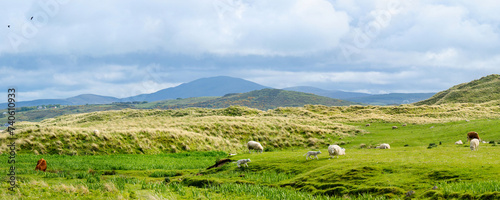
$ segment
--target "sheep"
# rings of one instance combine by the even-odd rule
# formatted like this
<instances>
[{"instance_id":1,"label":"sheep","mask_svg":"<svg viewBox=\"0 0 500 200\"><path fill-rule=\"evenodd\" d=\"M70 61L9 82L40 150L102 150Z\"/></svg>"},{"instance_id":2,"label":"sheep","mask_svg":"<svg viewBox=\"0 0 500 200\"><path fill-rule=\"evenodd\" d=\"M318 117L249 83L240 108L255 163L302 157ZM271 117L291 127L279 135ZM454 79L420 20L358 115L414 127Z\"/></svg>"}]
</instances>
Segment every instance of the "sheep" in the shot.
<instances>
[{"instance_id":1,"label":"sheep","mask_svg":"<svg viewBox=\"0 0 500 200\"><path fill-rule=\"evenodd\" d=\"M406 123L401 125L404 127L408 126L407 125Z\"/></svg>"},{"instance_id":2,"label":"sheep","mask_svg":"<svg viewBox=\"0 0 500 200\"><path fill-rule=\"evenodd\" d=\"M370 126L370 125L369 123L364 126L368 127Z\"/></svg>"},{"instance_id":3,"label":"sheep","mask_svg":"<svg viewBox=\"0 0 500 200\"><path fill-rule=\"evenodd\" d=\"M306 160L308 160L308 157L311 158L311 156L314 156L312 159L314 159L314 157L319 160L320 159L316 156L319 154L321 154L321 151L310 151L305 154L303 155L306 156Z\"/></svg>"},{"instance_id":4,"label":"sheep","mask_svg":"<svg viewBox=\"0 0 500 200\"><path fill-rule=\"evenodd\" d=\"M328 147L328 151L331 158L328 159L330 159L335 157L336 154L338 159L339 157L339 155L345 155L345 149L340 147L341 146L335 145L331 145Z\"/></svg>"},{"instance_id":5,"label":"sheep","mask_svg":"<svg viewBox=\"0 0 500 200\"><path fill-rule=\"evenodd\" d=\"M479 145L479 140L477 139L472 139L470 142L470 147L471 151L477 150L477 149Z\"/></svg>"},{"instance_id":6,"label":"sheep","mask_svg":"<svg viewBox=\"0 0 500 200\"><path fill-rule=\"evenodd\" d=\"M240 160L239 160L236 162L238 167L241 167L241 165L246 165L244 166L248 167L248 164L247 163L252 161L249 159L242 159Z\"/></svg>"},{"instance_id":7,"label":"sheep","mask_svg":"<svg viewBox=\"0 0 500 200\"><path fill-rule=\"evenodd\" d=\"M381 144L378 148L381 149L390 149L390 145L386 143Z\"/></svg>"},{"instance_id":8,"label":"sheep","mask_svg":"<svg viewBox=\"0 0 500 200\"><path fill-rule=\"evenodd\" d=\"M460 140L454 143L457 145L462 145L464 143Z\"/></svg>"},{"instance_id":9,"label":"sheep","mask_svg":"<svg viewBox=\"0 0 500 200\"><path fill-rule=\"evenodd\" d=\"M481 140L480 137L479 137L477 132L472 131L472 132L467 133L467 141L470 141L475 138L476 139Z\"/></svg>"},{"instance_id":10,"label":"sheep","mask_svg":"<svg viewBox=\"0 0 500 200\"><path fill-rule=\"evenodd\" d=\"M249 141L247 144L248 150L249 148L249 152L250 154L252 149L256 150L260 150L260 153L262 153L264 148L262 146L259 142L253 141Z\"/></svg>"},{"instance_id":11,"label":"sheep","mask_svg":"<svg viewBox=\"0 0 500 200\"><path fill-rule=\"evenodd\" d=\"M397 129L399 127L395 126L392 126L392 129Z\"/></svg>"}]
</instances>

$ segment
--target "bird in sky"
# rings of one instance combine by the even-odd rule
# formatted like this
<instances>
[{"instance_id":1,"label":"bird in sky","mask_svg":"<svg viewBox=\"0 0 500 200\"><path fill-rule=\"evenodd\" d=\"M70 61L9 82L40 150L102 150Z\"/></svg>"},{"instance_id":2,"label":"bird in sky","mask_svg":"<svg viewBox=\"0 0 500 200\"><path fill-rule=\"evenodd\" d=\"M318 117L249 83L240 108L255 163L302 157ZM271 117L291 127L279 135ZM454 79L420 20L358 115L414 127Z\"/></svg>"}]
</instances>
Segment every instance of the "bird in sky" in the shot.
<instances>
[{"instance_id":1,"label":"bird in sky","mask_svg":"<svg viewBox=\"0 0 500 200\"><path fill-rule=\"evenodd\" d=\"M33 20L33 16L29 19L32 20Z\"/></svg>"},{"instance_id":2,"label":"bird in sky","mask_svg":"<svg viewBox=\"0 0 500 200\"><path fill-rule=\"evenodd\" d=\"M10 25L8 25L8 28L10 28Z\"/></svg>"}]
</instances>

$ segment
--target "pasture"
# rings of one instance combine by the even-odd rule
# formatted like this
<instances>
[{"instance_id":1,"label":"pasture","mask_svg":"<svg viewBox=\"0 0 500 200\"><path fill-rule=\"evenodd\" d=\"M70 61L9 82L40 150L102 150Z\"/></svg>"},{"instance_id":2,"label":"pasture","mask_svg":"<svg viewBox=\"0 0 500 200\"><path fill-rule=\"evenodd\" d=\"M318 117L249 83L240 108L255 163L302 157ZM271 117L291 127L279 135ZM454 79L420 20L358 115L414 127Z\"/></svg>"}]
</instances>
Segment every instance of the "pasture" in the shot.
<instances>
[{"instance_id":1,"label":"pasture","mask_svg":"<svg viewBox=\"0 0 500 200\"><path fill-rule=\"evenodd\" d=\"M7 192L7 165L1 164L0 169L3 172L0 199L64 199L68 198L87 199L404 199L408 191L414 191L413 199L500 199L500 160L498 156L500 152L500 120L496 117L477 117L467 122L452 115L428 117L415 117L417 123L412 123L412 113L394 120L393 114L387 114L387 118L361 120L357 119L328 121L335 114L325 113L326 117L317 119L319 115L303 112L296 115L282 108L278 116L270 116L265 113L253 114L247 119L241 116L217 118L219 126L212 126L218 134L223 126L229 129L227 134L235 134L242 130L250 129L248 121L258 121L263 117L268 124L255 126L272 132L261 139L269 141L276 137L284 137L282 130L275 127L287 129L287 122L306 145L274 145L268 141L263 154L249 153L242 144L225 146L226 150L211 146L215 151L185 150L175 153L164 152L150 153L110 153L115 147L105 143L99 144L99 148L108 150L91 152L75 150L78 154L47 154L37 155L26 150L17 157L18 188L16 192ZM51 121L25 125L24 129L33 134L36 126L49 126L46 130L57 130L59 134L65 134L60 130L69 130L79 134L89 123L73 115L74 122L59 118L58 125ZM477 151L471 151L467 143L463 145L454 145L457 140L465 141L467 131L477 131L483 140L492 142L487 144L481 143ZM178 124L172 126L194 122L189 128L199 130L195 123L208 128L206 115L201 118L168 118ZM234 162L208 170L217 160L228 157L233 160L250 158L249 167L238 168ZM335 143L346 148L346 155L339 158L329 159L327 146ZM41 158L47 159L48 167L47 172L34 171L36 161ZM306 160L304 153L314 150L322 150L318 160ZM44 142L65 141L49 137L50 131L43 130L40 136L46 137ZM308 144L307 131L313 132L308 136L320 138L320 142ZM82 147L87 142L100 143L99 136L81 141ZM392 149L379 149L373 148L382 143L389 143ZM7 163L7 155L2 153L0 163ZM31 147L38 147L36 138L31 138ZM344 116L360 111L352 107ZM243 132L237 139L242 141L247 140ZM203 138L198 145L205 146L201 142L215 140ZM114 139L124 144L133 145L125 140ZM334 135L322 130L336 130ZM279 140L276 144L284 144L287 140ZM205 128L206 135L215 135ZM114 121L109 123L121 125L118 121ZM384 107L380 110L395 111ZM372 116L366 112L362 117ZM316 113L313 106L309 111ZM238 155L229 157L230 152ZM77 127L72 131L68 126ZM342 119L342 114L334 117ZM399 126L394 131L391 126ZM225 139L220 132L219 138ZM365 127L366 122L372 126ZM403 128L402 123L409 124ZM101 122L100 127L106 126ZM302 123L307 125L297 126Z\"/></svg>"}]
</instances>

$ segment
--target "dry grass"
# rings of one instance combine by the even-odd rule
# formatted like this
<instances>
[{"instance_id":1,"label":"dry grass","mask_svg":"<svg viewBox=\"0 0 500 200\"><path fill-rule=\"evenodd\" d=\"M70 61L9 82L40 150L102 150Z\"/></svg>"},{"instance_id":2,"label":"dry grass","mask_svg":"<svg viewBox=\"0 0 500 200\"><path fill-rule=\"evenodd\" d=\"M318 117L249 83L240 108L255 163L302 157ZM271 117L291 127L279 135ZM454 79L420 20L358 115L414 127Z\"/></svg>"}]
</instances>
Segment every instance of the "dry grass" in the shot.
<instances>
[{"instance_id":1,"label":"dry grass","mask_svg":"<svg viewBox=\"0 0 500 200\"><path fill-rule=\"evenodd\" d=\"M469 119L500 118L500 109L497 101L483 104L455 104L428 106L414 106L410 105L394 106L363 106L331 107L315 105L310 105L300 108L278 108L273 110L261 111L244 107L233 107L225 109L210 109L192 108L177 110L132 110L108 111L71 115L48 119L38 123L22 122L17 124L17 134L19 138L16 142L21 150L46 154L65 154L70 155L93 154L134 153L154 154L164 152L197 151L219 150L229 152L245 151L245 143L251 140L260 141L267 150L277 148L300 147L316 148L332 143L340 138L344 139L366 133L364 131L345 123L370 122L383 122L416 124L439 123ZM1 134L0 139L1 143L0 152L4 152L8 149L4 142L7 138L6 134ZM240 116L227 115L228 113L245 113ZM100 130L97 134L93 130Z\"/></svg>"}]
</instances>

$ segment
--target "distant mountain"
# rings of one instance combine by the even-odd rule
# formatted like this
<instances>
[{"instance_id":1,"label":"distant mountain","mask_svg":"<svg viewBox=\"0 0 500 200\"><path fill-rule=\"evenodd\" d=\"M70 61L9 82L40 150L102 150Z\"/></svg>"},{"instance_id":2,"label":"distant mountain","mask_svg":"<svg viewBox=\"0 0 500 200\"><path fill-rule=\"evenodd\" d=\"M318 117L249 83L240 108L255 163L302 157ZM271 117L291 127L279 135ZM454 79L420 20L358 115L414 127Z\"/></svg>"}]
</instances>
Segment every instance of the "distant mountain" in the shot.
<instances>
[{"instance_id":1,"label":"distant mountain","mask_svg":"<svg viewBox=\"0 0 500 200\"><path fill-rule=\"evenodd\" d=\"M54 105L58 104L63 105L74 105L97 104L107 104L120 101L120 99L113 97L96 95L92 94L82 94L84 95L79 95L77 96L64 99L41 99L29 101L24 101L16 102L16 107L26 107L44 105ZM7 107L7 103L2 103L1 105L0 103L0 108L5 108Z\"/></svg>"},{"instance_id":2,"label":"distant mountain","mask_svg":"<svg viewBox=\"0 0 500 200\"><path fill-rule=\"evenodd\" d=\"M120 99L113 97L96 95L92 94L83 94L77 96L65 99L65 100L71 102L73 106L74 105L96 104L109 104L114 102L118 102L121 100Z\"/></svg>"},{"instance_id":3,"label":"distant mountain","mask_svg":"<svg viewBox=\"0 0 500 200\"><path fill-rule=\"evenodd\" d=\"M371 96L371 94L364 93L350 92L346 92L338 90L326 90L318 88L307 86L299 86L295 87L283 88L283 90L295 91L299 92L310 93L322 96L339 99L345 99L357 97L362 97Z\"/></svg>"},{"instance_id":4,"label":"distant mountain","mask_svg":"<svg viewBox=\"0 0 500 200\"><path fill-rule=\"evenodd\" d=\"M496 100L500 100L500 75L496 74L493 74L467 83L463 83L452 87L447 90L438 93L426 100L415 103L415 105L435 105L447 103L482 103Z\"/></svg>"},{"instance_id":5,"label":"distant mountain","mask_svg":"<svg viewBox=\"0 0 500 200\"><path fill-rule=\"evenodd\" d=\"M236 105L259 109L263 110L272 109L279 107L301 107L308 104L332 106L360 105L356 103L343 100L330 98L307 93L275 89L263 89L245 93L235 94L230 94L219 98L197 103L172 106L171 108L197 107L210 108L223 108Z\"/></svg>"},{"instance_id":6,"label":"distant mountain","mask_svg":"<svg viewBox=\"0 0 500 200\"><path fill-rule=\"evenodd\" d=\"M305 86L296 87L284 88L286 90L302 92L315 94L321 96L345 100L355 102L366 104L375 105L384 105L403 104L407 104L417 102L429 98L436 93L393 93L387 94L375 95L364 93L350 92L346 92L337 90L333 91L329 90L325 90L313 87Z\"/></svg>"},{"instance_id":7,"label":"distant mountain","mask_svg":"<svg viewBox=\"0 0 500 200\"><path fill-rule=\"evenodd\" d=\"M388 93L390 94L385 94L373 95L362 97L346 98L345 100L356 102L373 105L392 105L407 104L414 103L419 101L424 100L434 95L436 93Z\"/></svg>"},{"instance_id":8,"label":"distant mountain","mask_svg":"<svg viewBox=\"0 0 500 200\"><path fill-rule=\"evenodd\" d=\"M214 77L198 79L194 81L182 84L178 86L164 89L150 94L144 94L122 99L122 101L146 101L150 102L162 100L181 98L199 97L210 96L222 96L229 93L243 93L255 90L261 90L259 89L270 88L256 83L239 78L235 78L226 76L218 76Z\"/></svg>"}]
</instances>

